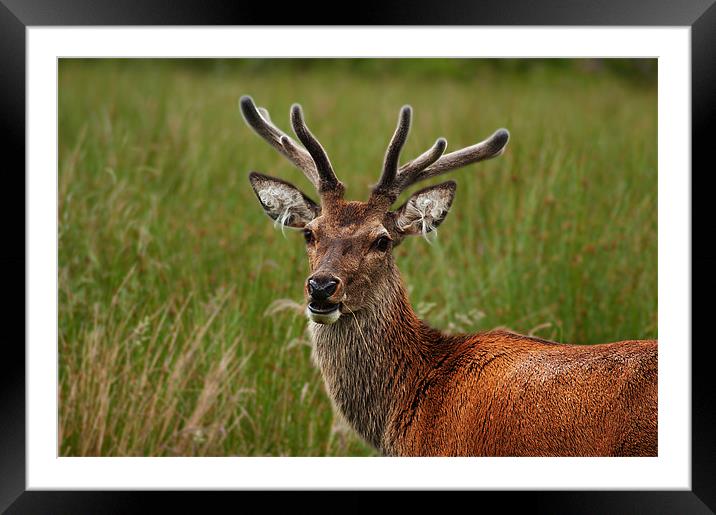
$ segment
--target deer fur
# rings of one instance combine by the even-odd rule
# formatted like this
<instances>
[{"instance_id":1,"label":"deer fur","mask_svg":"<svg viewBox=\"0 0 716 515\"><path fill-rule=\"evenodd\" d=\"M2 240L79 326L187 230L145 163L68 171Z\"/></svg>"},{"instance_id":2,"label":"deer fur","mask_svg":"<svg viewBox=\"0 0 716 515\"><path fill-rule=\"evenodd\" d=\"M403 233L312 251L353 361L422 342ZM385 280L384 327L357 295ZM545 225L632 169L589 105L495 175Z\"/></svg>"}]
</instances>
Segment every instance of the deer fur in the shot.
<instances>
[{"instance_id":1,"label":"deer fur","mask_svg":"<svg viewBox=\"0 0 716 515\"><path fill-rule=\"evenodd\" d=\"M444 221L455 195L456 183L449 181L417 191L398 210L389 210L402 190L415 183L471 163L502 155L510 135L503 128L481 143L442 156L447 144L441 137L429 151L399 168L399 154L408 134L412 110L406 106L401 110L398 126L388 147L382 175L368 202L344 201L343 191L324 150L305 125L299 105L292 108L290 121L305 150L272 124L266 110L257 109L248 96L241 99L241 109L248 124L308 176L321 196L320 206L287 182L253 172L250 181L265 212L278 224L304 230L311 274L305 286L314 360L322 373L326 389L336 409L360 436L386 456L657 456L657 341L632 340L594 345L568 345L500 330L450 336L428 326L413 312L391 251L408 235L427 235Z\"/></svg>"},{"instance_id":2,"label":"deer fur","mask_svg":"<svg viewBox=\"0 0 716 515\"><path fill-rule=\"evenodd\" d=\"M500 330L470 335L446 335L427 326L414 314L396 268L391 276L396 278L380 295L385 301L370 310L362 310L331 325L308 323L314 342L313 357L323 374L326 389L337 409L363 439L387 456L657 456L656 392L657 350L656 341L632 341L590 346L560 344Z\"/></svg>"}]
</instances>

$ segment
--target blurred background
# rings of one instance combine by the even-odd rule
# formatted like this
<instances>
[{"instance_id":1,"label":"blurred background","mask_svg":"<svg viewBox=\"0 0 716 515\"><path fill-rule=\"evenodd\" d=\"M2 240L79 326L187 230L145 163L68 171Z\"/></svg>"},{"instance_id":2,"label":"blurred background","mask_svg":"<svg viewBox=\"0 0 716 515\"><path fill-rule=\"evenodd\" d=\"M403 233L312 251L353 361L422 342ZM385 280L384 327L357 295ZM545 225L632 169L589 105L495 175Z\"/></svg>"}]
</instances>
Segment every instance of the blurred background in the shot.
<instances>
[{"instance_id":1,"label":"blurred background","mask_svg":"<svg viewBox=\"0 0 716 515\"><path fill-rule=\"evenodd\" d=\"M312 365L301 291L308 269L301 232L276 229L258 204L246 178L251 169L291 181L316 200L317 196L303 175L244 124L238 109L238 98L245 93L270 111L273 122L290 134L289 106L301 102L309 126L327 151L349 199L364 200L380 174L383 156L402 104L414 107L413 127L400 162L416 157L443 135L448 141L448 152L478 142L504 126L512 135L504 156L450 173L458 185L455 202L433 245L413 237L396 249L396 258L417 314L434 326L449 332L476 332L500 327L557 341L581 344L657 337L657 62L653 59L407 59L61 60L59 64L59 454L63 456L363 456L376 454L334 416L318 370Z\"/></svg>"}]
</instances>

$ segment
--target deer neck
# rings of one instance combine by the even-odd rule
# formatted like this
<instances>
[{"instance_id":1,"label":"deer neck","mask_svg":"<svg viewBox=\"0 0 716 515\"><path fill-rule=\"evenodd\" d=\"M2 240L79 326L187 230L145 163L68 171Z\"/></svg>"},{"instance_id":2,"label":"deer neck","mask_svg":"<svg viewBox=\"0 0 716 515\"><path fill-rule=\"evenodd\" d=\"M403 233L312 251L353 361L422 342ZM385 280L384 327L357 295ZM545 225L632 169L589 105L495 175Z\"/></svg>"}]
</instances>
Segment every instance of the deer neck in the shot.
<instances>
[{"instance_id":1,"label":"deer neck","mask_svg":"<svg viewBox=\"0 0 716 515\"><path fill-rule=\"evenodd\" d=\"M342 316L335 324L325 325L309 323L314 345L313 357L322 372L327 390L335 406L341 414L363 438L385 454L391 454L384 437L387 423L391 414L404 402L403 398L411 389L412 382L429 363L430 349L426 335L431 330L419 320L412 309L398 271L394 269L387 286L381 293L381 300L370 307Z\"/></svg>"}]
</instances>

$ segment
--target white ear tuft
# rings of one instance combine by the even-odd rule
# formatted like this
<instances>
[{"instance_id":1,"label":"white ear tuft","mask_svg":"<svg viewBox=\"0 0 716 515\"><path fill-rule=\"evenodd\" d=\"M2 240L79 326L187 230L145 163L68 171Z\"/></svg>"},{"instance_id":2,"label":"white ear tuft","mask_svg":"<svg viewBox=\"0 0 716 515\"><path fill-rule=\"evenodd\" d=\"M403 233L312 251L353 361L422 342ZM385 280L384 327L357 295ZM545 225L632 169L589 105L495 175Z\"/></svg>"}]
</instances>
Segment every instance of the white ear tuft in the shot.
<instances>
[{"instance_id":1,"label":"white ear tuft","mask_svg":"<svg viewBox=\"0 0 716 515\"><path fill-rule=\"evenodd\" d=\"M422 235L429 242L427 235L435 230L443 221L447 215L453 200L456 188L456 184L453 180L417 191L407 202L396 211L396 228L405 235Z\"/></svg>"},{"instance_id":2,"label":"white ear tuft","mask_svg":"<svg viewBox=\"0 0 716 515\"><path fill-rule=\"evenodd\" d=\"M249 177L252 186L264 210L274 221L275 225L281 225L282 231L284 227L302 228L320 213L321 208L294 186L284 181L264 175L252 172Z\"/></svg>"}]
</instances>

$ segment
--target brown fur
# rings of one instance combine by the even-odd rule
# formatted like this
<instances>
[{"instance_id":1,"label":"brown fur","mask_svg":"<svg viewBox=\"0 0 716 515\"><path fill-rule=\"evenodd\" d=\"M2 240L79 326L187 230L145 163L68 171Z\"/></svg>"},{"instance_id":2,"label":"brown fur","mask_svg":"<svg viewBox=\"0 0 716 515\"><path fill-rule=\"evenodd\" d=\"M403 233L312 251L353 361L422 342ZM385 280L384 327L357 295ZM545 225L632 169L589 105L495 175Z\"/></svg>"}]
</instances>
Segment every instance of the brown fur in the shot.
<instances>
[{"instance_id":1,"label":"brown fur","mask_svg":"<svg viewBox=\"0 0 716 515\"><path fill-rule=\"evenodd\" d=\"M472 335L448 336L426 326L413 313L393 261L391 279L382 292L383 303L343 317L331 326L310 323L314 341L314 358L322 371L328 392L337 408L359 434L385 455L402 456L657 456L657 345L655 341L632 341L590 346L565 345L498 330Z\"/></svg>"}]
</instances>

